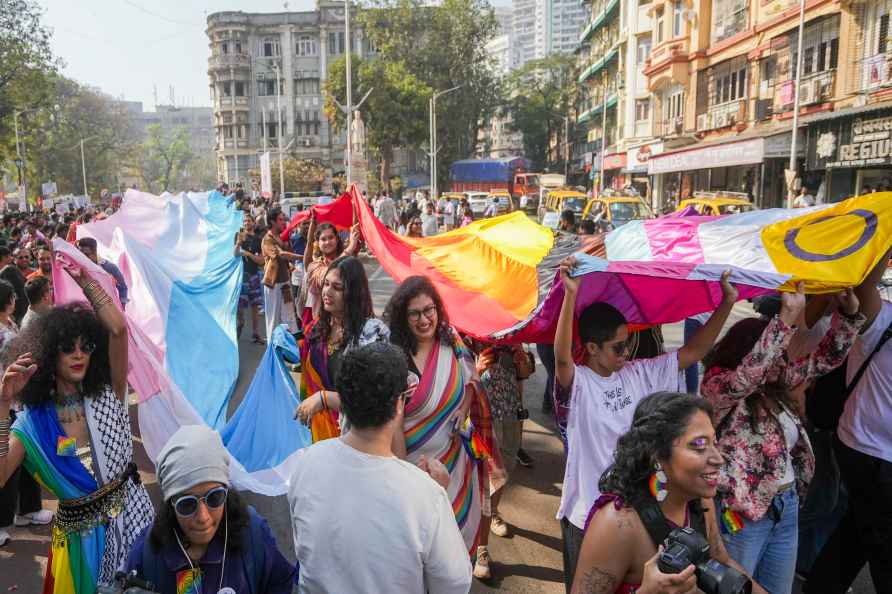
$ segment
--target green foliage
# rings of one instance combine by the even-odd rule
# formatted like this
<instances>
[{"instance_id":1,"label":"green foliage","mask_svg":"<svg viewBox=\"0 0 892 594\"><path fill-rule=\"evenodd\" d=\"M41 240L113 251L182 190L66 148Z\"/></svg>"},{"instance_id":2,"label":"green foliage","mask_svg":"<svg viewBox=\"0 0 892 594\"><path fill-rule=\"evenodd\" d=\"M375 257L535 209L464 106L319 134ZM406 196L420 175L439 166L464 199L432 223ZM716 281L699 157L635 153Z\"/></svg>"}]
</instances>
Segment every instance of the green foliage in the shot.
<instances>
[{"instance_id":1,"label":"green foliage","mask_svg":"<svg viewBox=\"0 0 892 594\"><path fill-rule=\"evenodd\" d=\"M354 55L351 59L354 92L357 99L369 89L373 89L361 110L363 120L366 124L368 145L374 155L379 159L380 167L375 187L385 187L390 178L389 169L394 149L399 146L419 146L427 137L427 107L432 89L408 71L404 64L374 60L365 61ZM325 86L325 113L337 131L343 130L346 123L345 115L336 103L346 104L346 62L343 56L331 64Z\"/></svg>"},{"instance_id":2,"label":"green foliage","mask_svg":"<svg viewBox=\"0 0 892 594\"><path fill-rule=\"evenodd\" d=\"M528 63L510 74L507 79L507 98L503 110L511 114L512 120L511 129L523 133L525 154L534 162L534 166L555 168L563 162L563 151L556 151L556 158L549 159L549 143L553 136L561 139L561 144L567 140L563 138L564 117L569 115L576 87L573 75L573 57L555 54Z\"/></svg>"},{"instance_id":3,"label":"green foliage","mask_svg":"<svg viewBox=\"0 0 892 594\"><path fill-rule=\"evenodd\" d=\"M153 193L159 194L165 191L174 193L187 189L179 185L185 182L186 167L194 156L189 143L188 131L181 127L166 132L159 124L154 124L147 127L147 138L137 149L135 155L135 165L146 189Z\"/></svg>"},{"instance_id":4,"label":"green foliage","mask_svg":"<svg viewBox=\"0 0 892 594\"><path fill-rule=\"evenodd\" d=\"M292 192L307 192L320 191L325 178L325 169L318 163L314 161L304 160L289 157L283 159L284 181L285 190ZM271 160L270 167L273 190L278 191L280 180L278 159L274 156ZM261 176L259 169L252 169L248 171L249 177L259 180Z\"/></svg>"}]
</instances>

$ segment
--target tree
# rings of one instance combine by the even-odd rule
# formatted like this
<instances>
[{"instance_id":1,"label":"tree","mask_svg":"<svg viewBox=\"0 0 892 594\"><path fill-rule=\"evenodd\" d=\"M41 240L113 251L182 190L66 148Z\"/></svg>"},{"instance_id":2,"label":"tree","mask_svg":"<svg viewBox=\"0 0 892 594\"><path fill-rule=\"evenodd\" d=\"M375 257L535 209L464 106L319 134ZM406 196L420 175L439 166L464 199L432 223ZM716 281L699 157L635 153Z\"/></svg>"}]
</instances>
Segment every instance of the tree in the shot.
<instances>
[{"instance_id":1,"label":"tree","mask_svg":"<svg viewBox=\"0 0 892 594\"><path fill-rule=\"evenodd\" d=\"M166 191L174 192L187 189L179 185L184 181L187 166L193 157L193 153L189 143L188 133L185 128L179 127L170 131L165 131L159 124L154 124L147 127L147 139L138 148L135 155L135 164L143 183L148 190L157 194Z\"/></svg>"},{"instance_id":2,"label":"tree","mask_svg":"<svg viewBox=\"0 0 892 594\"><path fill-rule=\"evenodd\" d=\"M419 146L427 136L426 115L431 89L408 71L404 64L376 60L364 61L353 55L353 89L372 90L362 110L363 118L366 123L368 145L379 164L376 187L390 188L390 166L393 160L394 149L399 146ZM345 58L341 57L331 64L324 88L325 98L325 114L337 131L344 130L347 118L337 104L346 104L346 71Z\"/></svg>"},{"instance_id":3,"label":"tree","mask_svg":"<svg viewBox=\"0 0 892 594\"><path fill-rule=\"evenodd\" d=\"M320 191L325 178L325 169L317 162L290 157L283 159L284 179L284 184L286 191L292 191L304 193ZM278 159L272 158L270 167L272 184L274 189L279 188L279 166ZM259 169L252 169L248 171L248 175L259 180L261 176Z\"/></svg>"},{"instance_id":4,"label":"tree","mask_svg":"<svg viewBox=\"0 0 892 594\"><path fill-rule=\"evenodd\" d=\"M499 100L499 87L490 67L490 59L484 47L498 29L492 7L487 0L443 0L435 5L419 0L373 0L369 9L361 12L357 19L376 50L376 59L388 64L400 64L411 74L433 91L442 91L461 85L460 89L440 99L437 105L438 141L441 146L439 174L441 181L446 182L449 164L454 160L466 157L474 151L480 123L491 114Z\"/></svg>"},{"instance_id":5,"label":"tree","mask_svg":"<svg viewBox=\"0 0 892 594\"><path fill-rule=\"evenodd\" d=\"M55 181L61 193L83 193L83 180L80 143L84 139L84 168L87 174L88 193L96 197L102 187L116 187L119 172L138 141L138 135L122 105L99 93L61 76L53 75L49 94L52 107L22 115L19 119L20 136L27 163L27 175L32 197L42 182Z\"/></svg>"},{"instance_id":6,"label":"tree","mask_svg":"<svg viewBox=\"0 0 892 594\"><path fill-rule=\"evenodd\" d=\"M555 54L528 63L510 74L506 80L507 98L502 111L511 115L510 129L523 134L525 154L538 166L555 168L563 162L564 151L557 151L556 159L549 159L549 143L553 137L562 137L565 144L568 140L563 137L564 117L569 117L575 91L575 81L573 77L573 60L571 56Z\"/></svg>"}]
</instances>

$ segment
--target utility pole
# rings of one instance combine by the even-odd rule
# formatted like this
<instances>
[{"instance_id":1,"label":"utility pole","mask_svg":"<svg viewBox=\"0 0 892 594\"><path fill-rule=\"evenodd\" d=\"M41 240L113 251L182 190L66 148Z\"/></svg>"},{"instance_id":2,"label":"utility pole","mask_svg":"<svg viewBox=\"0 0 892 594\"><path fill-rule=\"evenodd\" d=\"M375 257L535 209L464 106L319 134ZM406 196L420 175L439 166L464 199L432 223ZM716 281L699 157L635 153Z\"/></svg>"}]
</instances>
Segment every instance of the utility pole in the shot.
<instances>
[{"instance_id":1,"label":"utility pole","mask_svg":"<svg viewBox=\"0 0 892 594\"><path fill-rule=\"evenodd\" d=\"M434 93L431 98L429 103L430 113L429 123L430 129L430 138L431 178L430 187L431 185L431 199L436 201L437 195L437 155L439 151L437 135L436 108L436 103L438 98L459 89L465 85L459 85L443 91Z\"/></svg>"},{"instance_id":2,"label":"utility pole","mask_svg":"<svg viewBox=\"0 0 892 594\"><path fill-rule=\"evenodd\" d=\"M788 185L787 204L787 208L792 208L794 197L794 181L798 172L797 161L799 113L800 99L800 86L801 70L803 59L803 41L805 10L805 0L800 0L799 7L799 24L797 50L797 61L795 69L793 117L791 135L791 150L789 163L787 185Z\"/></svg>"},{"instance_id":3,"label":"utility pole","mask_svg":"<svg viewBox=\"0 0 892 594\"><path fill-rule=\"evenodd\" d=\"M86 175L85 163L84 146L84 139L80 139L80 148L82 165L83 187L84 192L84 196L88 198L89 196L87 188Z\"/></svg>"},{"instance_id":4,"label":"utility pole","mask_svg":"<svg viewBox=\"0 0 892 594\"><path fill-rule=\"evenodd\" d=\"M346 181L348 189L352 183L352 145L351 140L353 103L352 105L352 81L351 58L350 17L350 0L345 0L345 48L346 54L345 58L346 62L346 126Z\"/></svg>"},{"instance_id":5,"label":"utility pole","mask_svg":"<svg viewBox=\"0 0 892 594\"><path fill-rule=\"evenodd\" d=\"M274 62L273 65L276 75L276 93L277 117L278 127L277 142L279 155L278 155L280 174L280 189L279 200L284 199L284 177L283 160L282 137L282 116L281 107L280 70L278 63Z\"/></svg>"},{"instance_id":6,"label":"utility pole","mask_svg":"<svg viewBox=\"0 0 892 594\"><path fill-rule=\"evenodd\" d=\"M597 197L601 197L604 187L604 163L606 154L607 142L606 126L607 121L608 88L609 80L609 76L605 71L604 82L604 93L602 111L602 132L600 156L600 167L598 189Z\"/></svg>"}]
</instances>

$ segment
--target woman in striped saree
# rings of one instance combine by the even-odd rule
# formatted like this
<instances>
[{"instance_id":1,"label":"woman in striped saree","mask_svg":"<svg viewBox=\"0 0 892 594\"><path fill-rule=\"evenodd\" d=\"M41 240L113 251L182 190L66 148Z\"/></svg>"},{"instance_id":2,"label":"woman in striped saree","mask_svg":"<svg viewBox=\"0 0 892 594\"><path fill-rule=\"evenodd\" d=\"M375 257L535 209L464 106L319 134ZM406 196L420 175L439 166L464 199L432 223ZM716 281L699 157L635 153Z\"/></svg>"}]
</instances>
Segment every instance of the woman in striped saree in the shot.
<instances>
[{"instance_id":1,"label":"woman in striped saree","mask_svg":"<svg viewBox=\"0 0 892 594\"><path fill-rule=\"evenodd\" d=\"M484 519L481 514L488 505L488 482L484 458L494 452L491 421L488 404L476 372L473 356L450 325L441 298L427 277L414 276L406 279L395 292L386 309L385 318L390 327L391 341L404 350L410 371L419 379L415 392L405 407L404 430L406 459L417 464L423 458L436 458L446 466L451 477L447 491L458 524L471 558L476 558L475 577L489 578L489 556L486 545L489 526L488 509Z\"/></svg>"}]
</instances>

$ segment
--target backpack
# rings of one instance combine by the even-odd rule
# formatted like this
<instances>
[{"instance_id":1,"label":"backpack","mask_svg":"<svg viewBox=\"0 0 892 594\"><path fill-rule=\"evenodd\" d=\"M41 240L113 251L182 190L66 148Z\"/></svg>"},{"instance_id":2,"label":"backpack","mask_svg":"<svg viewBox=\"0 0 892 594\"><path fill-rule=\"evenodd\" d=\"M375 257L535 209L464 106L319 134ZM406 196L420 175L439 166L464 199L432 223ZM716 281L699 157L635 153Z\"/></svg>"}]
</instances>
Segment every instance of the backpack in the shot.
<instances>
[{"instance_id":1,"label":"backpack","mask_svg":"<svg viewBox=\"0 0 892 594\"><path fill-rule=\"evenodd\" d=\"M265 579L262 573L266 561L264 539L260 517L251 505L247 507L250 516L247 547L241 555L244 560L249 582L253 588L250 594L258 594L264 591ZM165 565L161 551L154 551L147 536L143 544L142 555L142 578L158 587L169 572Z\"/></svg>"},{"instance_id":2,"label":"backpack","mask_svg":"<svg viewBox=\"0 0 892 594\"><path fill-rule=\"evenodd\" d=\"M850 384L846 384L848 356L841 365L816 380L812 388L806 396L806 417L814 428L822 430L833 431L837 426L847 400L859 382L875 354L880 351L892 336L892 323L883 333L876 346L857 371Z\"/></svg>"}]
</instances>

